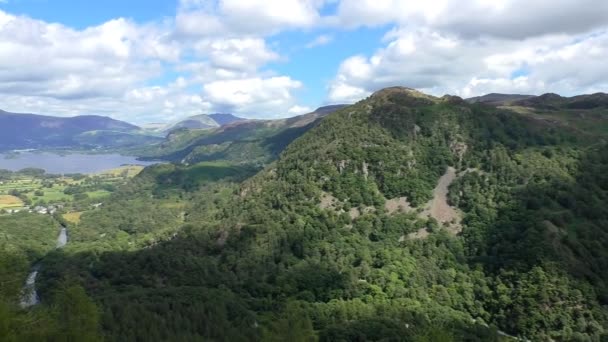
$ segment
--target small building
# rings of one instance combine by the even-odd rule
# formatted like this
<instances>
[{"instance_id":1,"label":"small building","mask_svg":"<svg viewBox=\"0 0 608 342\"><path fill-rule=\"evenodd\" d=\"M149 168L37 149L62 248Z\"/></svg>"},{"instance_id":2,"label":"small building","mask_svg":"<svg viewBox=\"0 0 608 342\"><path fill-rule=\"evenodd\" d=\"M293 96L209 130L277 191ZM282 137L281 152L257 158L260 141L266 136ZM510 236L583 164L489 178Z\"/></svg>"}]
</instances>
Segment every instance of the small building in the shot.
<instances>
[{"instance_id":1,"label":"small building","mask_svg":"<svg viewBox=\"0 0 608 342\"><path fill-rule=\"evenodd\" d=\"M33 211L39 214L48 214L49 211L48 210L46 207L39 206L35 206L37 207L34 207Z\"/></svg>"}]
</instances>

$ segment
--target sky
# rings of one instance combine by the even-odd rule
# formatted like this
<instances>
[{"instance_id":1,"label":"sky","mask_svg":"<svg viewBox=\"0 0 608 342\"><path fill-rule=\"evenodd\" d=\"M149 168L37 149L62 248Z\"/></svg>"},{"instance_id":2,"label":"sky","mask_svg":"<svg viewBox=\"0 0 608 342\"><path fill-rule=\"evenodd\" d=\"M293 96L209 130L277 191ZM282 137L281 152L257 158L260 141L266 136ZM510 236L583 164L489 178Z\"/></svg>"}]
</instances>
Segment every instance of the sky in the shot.
<instances>
[{"instance_id":1,"label":"sky","mask_svg":"<svg viewBox=\"0 0 608 342\"><path fill-rule=\"evenodd\" d=\"M137 123L170 122L189 115L223 112L250 118L281 118L306 113L326 104L353 103L384 87L400 85L415 88L433 95L453 94L466 98L494 92L528 94L558 93L565 96L608 91L608 0L197 0L107 0L103 1L57 0L0 0L0 108L7 111L65 116L97 114Z\"/></svg>"}]
</instances>

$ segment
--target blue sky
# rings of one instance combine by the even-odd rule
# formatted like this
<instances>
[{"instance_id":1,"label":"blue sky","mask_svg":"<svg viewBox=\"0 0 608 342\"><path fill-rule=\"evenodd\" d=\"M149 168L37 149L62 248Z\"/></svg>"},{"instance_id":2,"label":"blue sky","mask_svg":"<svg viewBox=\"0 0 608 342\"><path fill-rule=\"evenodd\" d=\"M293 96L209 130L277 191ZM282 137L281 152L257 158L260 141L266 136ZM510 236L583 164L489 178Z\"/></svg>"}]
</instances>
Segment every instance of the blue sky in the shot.
<instances>
[{"instance_id":1,"label":"blue sky","mask_svg":"<svg viewBox=\"0 0 608 342\"><path fill-rule=\"evenodd\" d=\"M164 17L174 16L178 5L178 1L166 0L115 0L93 1L58 0L4 0L7 2L0 5L7 12L29 16L49 22L58 22L76 28L83 29L87 27L101 24L109 20L119 17L131 18L139 22L145 22L158 20Z\"/></svg>"},{"instance_id":2,"label":"blue sky","mask_svg":"<svg viewBox=\"0 0 608 342\"><path fill-rule=\"evenodd\" d=\"M305 113L325 104L354 102L383 87L398 85L413 87L434 95L452 94L467 97L493 92L538 94L552 92L568 95L604 91L608 85L608 67L604 61L608 55L608 2L597 0L568 1L564 0L473 0L469 2L450 0L409 1L405 0L223 0L128 1L108 0L103 2L56 0L0 0L0 108L16 112L31 112L55 115L101 114L138 123L168 121L199 113L230 112L252 118L277 118Z\"/></svg>"}]
</instances>

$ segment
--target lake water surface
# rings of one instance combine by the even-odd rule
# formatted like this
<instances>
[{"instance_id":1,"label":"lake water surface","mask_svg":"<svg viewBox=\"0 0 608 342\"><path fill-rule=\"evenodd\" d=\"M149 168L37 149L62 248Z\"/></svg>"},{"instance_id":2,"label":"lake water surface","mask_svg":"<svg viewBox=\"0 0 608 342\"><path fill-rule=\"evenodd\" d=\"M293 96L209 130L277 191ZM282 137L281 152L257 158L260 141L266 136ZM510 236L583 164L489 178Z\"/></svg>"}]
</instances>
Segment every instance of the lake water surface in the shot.
<instances>
[{"instance_id":1,"label":"lake water surface","mask_svg":"<svg viewBox=\"0 0 608 342\"><path fill-rule=\"evenodd\" d=\"M115 154L82 154L78 153L62 155L46 152L21 152L17 154L0 154L0 169L5 169L13 171L18 171L25 168L38 168L46 170L47 173L56 174L81 173L86 174L95 173L119 167L123 165L141 165L146 166L156 163L140 161L134 157Z\"/></svg>"}]
</instances>

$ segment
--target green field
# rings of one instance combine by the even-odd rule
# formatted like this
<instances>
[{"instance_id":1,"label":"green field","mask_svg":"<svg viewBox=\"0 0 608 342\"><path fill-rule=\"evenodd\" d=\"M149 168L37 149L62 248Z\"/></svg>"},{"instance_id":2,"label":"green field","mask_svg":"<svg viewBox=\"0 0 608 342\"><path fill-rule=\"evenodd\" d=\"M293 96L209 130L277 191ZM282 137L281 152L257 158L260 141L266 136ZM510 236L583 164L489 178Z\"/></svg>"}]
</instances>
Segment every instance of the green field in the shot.
<instances>
[{"instance_id":1,"label":"green field","mask_svg":"<svg viewBox=\"0 0 608 342\"><path fill-rule=\"evenodd\" d=\"M31 179L15 179L17 180L3 181L0 185L0 193L4 193L14 189L26 190L38 188L38 185L35 180Z\"/></svg>"},{"instance_id":2,"label":"green field","mask_svg":"<svg viewBox=\"0 0 608 342\"><path fill-rule=\"evenodd\" d=\"M110 195L111 193L111 192L104 190L95 190L97 191L87 192L86 193L90 199L95 199L102 198Z\"/></svg>"},{"instance_id":3,"label":"green field","mask_svg":"<svg viewBox=\"0 0 608 342\"><path fill-rule=\"evenodd\" d=\"M19 173L11 173L0 178L0 209L10 209L27 207L37 205L58 204L67 205L84 200L93 200L98 201L110 195L116 187L139 174L143 168L139 166L125 166L93 175L55 178L44 175L30 175Z\"/></svg>"},{"instance_id":4,"label":"green field","mask_svg":"<svg viewBox=\"0 0 608 342\"><path fill-rule=\"evenodd\" d=\"M113 179L125 176L130 177L134 177L140 173L142 171L144 167L142 166L132 165L134 166L124 166L117 168L104 171L99 174L100 176L104 176L109 177Z\"/></svg>"}]
</instances>

